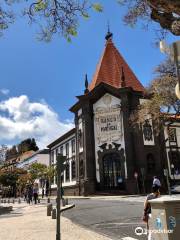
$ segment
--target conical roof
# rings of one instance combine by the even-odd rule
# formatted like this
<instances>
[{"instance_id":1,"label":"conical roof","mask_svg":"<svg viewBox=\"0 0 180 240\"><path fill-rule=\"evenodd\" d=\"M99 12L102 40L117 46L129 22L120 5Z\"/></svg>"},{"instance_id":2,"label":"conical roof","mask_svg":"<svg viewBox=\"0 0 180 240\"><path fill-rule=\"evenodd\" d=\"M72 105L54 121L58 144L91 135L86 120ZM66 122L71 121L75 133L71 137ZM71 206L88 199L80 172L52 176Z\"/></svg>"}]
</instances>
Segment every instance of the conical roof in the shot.
<instances>
[{"instance_id":1,"label":"conical roof","mask_svg":"<svg viewBox=\"0 0 180 240\"><path fill-rule=\"evenodd\" d=\"M138 91L144 92L145 90L143 86L137 78L133 72L119 52L114 45L111 37L107 39L107 40L103 54L98 65L92 81L89 86L89 91L93 90L96 86L103 82L116 88L128 87L132 87L133 90Z\"/></svg>"}]
</instances>

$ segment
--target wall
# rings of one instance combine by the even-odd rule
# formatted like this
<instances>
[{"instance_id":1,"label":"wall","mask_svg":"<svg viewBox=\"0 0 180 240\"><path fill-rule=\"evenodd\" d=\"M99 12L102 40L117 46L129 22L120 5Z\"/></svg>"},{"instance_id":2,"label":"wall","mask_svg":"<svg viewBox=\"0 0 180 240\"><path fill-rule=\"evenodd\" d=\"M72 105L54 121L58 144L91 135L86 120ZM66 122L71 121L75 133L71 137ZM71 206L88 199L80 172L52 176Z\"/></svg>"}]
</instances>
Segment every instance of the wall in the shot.
<instances>
[{"instance_id":1,"label":"wall","mask_svg":"<svg viewBox=\"0 0 180 240\"><path fill-rule=\"evenodd\" d=\"M94 115L94 125L95 147L96 169L96 174L97 182L100 182L99 166L97 153L99 149L100 150L99 146L105 143L110 144L114 142L122 145L120 146L125 149L124 137L123 122L123 116L121 110L121 100L107 93L102 97L93 105ZM127 177L127 171L126 160L125 163L125 177Z\"/></svg>"}]
</instances>

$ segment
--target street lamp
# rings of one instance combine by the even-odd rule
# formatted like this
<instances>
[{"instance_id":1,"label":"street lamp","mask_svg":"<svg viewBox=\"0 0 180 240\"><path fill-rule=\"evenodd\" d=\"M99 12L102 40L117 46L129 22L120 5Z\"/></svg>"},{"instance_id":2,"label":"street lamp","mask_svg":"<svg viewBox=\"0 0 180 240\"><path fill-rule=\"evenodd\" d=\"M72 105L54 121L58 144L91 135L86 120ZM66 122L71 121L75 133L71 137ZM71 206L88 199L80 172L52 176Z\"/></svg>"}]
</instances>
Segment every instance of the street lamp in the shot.
<instances>
[{"instance_id":1,"label":"street lamp","mask_svg":"<svg viewBox=\"0 0 180 240\"><path fill-rule=\"evenodd\" d=\"M180 41L177 41L173 43L169 46L163 41L161 41L160 44L160 48L161 52L168 54L173 62L174 62L175 66L176 66L177 74L178 81L175 88L175 92L178 99L180 99Z\"/></svg>"}]
</instances>

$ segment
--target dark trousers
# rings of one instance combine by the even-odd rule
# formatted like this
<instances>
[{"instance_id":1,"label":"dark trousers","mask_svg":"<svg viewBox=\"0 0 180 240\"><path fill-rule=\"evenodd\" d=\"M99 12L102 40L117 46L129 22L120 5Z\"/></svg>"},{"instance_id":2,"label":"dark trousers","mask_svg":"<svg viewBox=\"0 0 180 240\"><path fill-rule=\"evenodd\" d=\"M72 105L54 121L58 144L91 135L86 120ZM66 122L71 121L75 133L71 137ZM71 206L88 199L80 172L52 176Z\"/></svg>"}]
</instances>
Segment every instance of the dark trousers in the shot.
<instances>
[{"instance_id":1,"label":"dark trousers","mask_svg":"<svg viewBox=\"0 0 180 240\"><path fill-rule=\"evenodd\" d=\"M38 194L36 193L34 193L34 201L36 205L37 203Z\"/></svg>"}]
</instances>

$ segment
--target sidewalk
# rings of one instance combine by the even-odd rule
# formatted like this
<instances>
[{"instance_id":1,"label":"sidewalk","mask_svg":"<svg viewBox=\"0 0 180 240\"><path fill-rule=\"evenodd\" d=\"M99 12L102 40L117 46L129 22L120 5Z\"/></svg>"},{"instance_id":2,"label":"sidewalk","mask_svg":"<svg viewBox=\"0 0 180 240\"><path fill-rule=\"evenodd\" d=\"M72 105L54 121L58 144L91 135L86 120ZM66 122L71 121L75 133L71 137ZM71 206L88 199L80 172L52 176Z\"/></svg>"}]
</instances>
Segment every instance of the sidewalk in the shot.
<instances>
[{"instance_id":1,"label":"sidewalk","mask_svg":"<svg viewBox=\"0 0 180 240\"><path fill-rule=\"evenodd\" d=\"M23 239L30 240L56 240L56 220L46 216L46 206L41 204L37 205L30 205L30 206L25 203L15 204L13 206L14 211L9 214L0 216L0 224L1 228L0 235L0 239L5 240L25 240ZM89 230L83 228L73 223L69 220L67 218L61 217L61 239L64 240L96 240L111 240L104 236L98 234Z\"/></svg>"}]
</instances>

